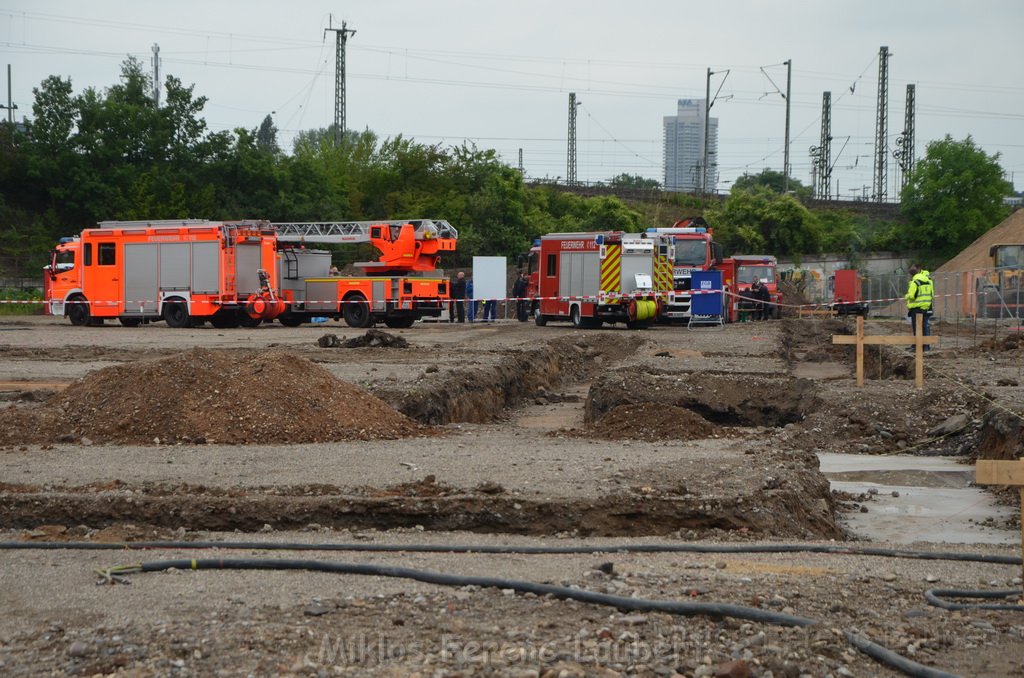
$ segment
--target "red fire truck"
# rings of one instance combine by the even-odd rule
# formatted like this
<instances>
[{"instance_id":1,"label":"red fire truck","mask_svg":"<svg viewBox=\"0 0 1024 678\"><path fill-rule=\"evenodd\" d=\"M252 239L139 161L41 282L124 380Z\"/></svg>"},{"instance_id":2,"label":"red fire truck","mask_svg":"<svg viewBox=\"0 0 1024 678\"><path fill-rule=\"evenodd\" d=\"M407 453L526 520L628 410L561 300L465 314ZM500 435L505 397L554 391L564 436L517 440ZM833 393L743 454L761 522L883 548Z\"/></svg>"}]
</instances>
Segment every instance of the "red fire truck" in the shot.
<instances>
[{"instance_id":1,"label":"red fire truck","mask_svg":"<svg viewBox=\"0 0 1024 678\"><path fill-rule=\"evenodd\" d=\"M672 289L671 273L672 245L667 239L654 235L608 231L580 233L556 233L543 236L536 250L536 268L530 271L530 294L534 295L533 312L537 326L545 326L548 321L567 320L577 327L598 327L603 323L625 323L630 329L647 327L658 318L661 301Z\"/></svg>"},{"instance_id":2,"label":"red fire truck","mask_svg":"<svg viewBox=\"0 0 1024 678\"><path fill-rule=\"evenodd\" d=\"M759 280L768 289L771 305L768 310L770 316L777 319L781 317L781 305L782 295L778 288L777 261L775 257L770 255L734 255L728 259L735 265L735 281L733 289L735 294L730 299L734 307L730 314L735 321L738 312L754 306L754 302L748 301L744 297L749 294L750 287L755 279Z\"/></svg>"},{"instance_id":3,"label":"red fire truck","mask_svg":"<svg viewBox=\"0 0 1024 678\"><path fill-rule=\"evenodd\" d=\"M671 228L648 228L647 233L654 235L661 235L670 238L674 247L674 257L672 269L672 291L667 298L667 302L661 312L661 318L668 321L682 321L690 318L691 278L693 272L711 270L719 267L723 260L723 250L721 245L713 239L712 231L705 220L699 216L677 221Z\"/></svg>"}]
</instances>

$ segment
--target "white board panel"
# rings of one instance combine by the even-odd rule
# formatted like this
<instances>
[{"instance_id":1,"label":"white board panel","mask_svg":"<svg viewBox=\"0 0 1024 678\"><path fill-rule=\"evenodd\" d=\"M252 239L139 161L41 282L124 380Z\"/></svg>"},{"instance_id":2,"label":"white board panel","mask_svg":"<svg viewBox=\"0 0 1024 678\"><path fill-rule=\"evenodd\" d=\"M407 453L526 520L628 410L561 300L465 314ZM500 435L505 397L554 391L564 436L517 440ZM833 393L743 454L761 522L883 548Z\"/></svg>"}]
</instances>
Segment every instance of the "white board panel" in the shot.
<instances>
[{"instance_id":1,"label":"white board panel","mask_svg":"<svg viewBox=\"0 0 1024 678\"><path fill-rule=\"evenodd\" d=\"M507 297L507 262L506 257L494 257L474 256L472 268L473 290L473 298L478 299L503 299Z\"/></svg>"}]
</instances>

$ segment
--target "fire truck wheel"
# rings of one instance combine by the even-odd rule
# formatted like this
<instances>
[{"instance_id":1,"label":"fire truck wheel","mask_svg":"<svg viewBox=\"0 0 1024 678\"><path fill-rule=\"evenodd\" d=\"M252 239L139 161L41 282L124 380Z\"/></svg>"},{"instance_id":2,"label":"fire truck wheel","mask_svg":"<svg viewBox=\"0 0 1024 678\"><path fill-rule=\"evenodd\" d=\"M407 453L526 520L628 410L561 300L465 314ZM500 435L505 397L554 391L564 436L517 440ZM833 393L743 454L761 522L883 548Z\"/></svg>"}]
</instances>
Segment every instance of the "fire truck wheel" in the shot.
<instances>
[{"instance_id":1,"label":"fire truck wheel","mask_svg":"<svg viewBox=\"0 0 1024 678\"><path fill-rule=\"evenodd\" d=\"M412 327L416 319L415 317L398 317L394 318L388 318L384 320L384 324L388 327L394 329L404 329Z\"/></svg>"},{"instance_id":2,"label":"fire truck wheel","mask_svg":"<svg viewBox=\"0 0 1024 678\"><path fill-rule=\"evenodd\" d=\"M214 328L221 329L230 329L239 327L240 323L240 319L237 313L234 309L220 309L209 319Z\"/></svg>"},{"instance_id":3,"label":"fire truck wheel","mask_svg":"<svg viewBox=\"0 0 1024 678\"><path fill-rule=\"evenodd\" d=\"M283 315L278 318L280 323L284 326L293 328L300 326L303 322L303 318L291 315Z\"/></svg>"},{"instance_id":4,"label":"fire truck wheel","mask_svg":"<svg viewBox=\"0 0 1024 678\"><path fill-rule=\"evenodd\" d=\"M167 325L172 328L186 328L190 326L190 317L187 305L184 301L173 301L171 302L165 302L163 309L163 318Z\"/></svg>"},{"instance_id":5,"label":"fire truck wheel","mask_svg":"<svg viewBox=\"0 0 1024 678\"><path fill-rule=\"evenodd\" d=\"M570 312L570 320L574 328L584 328L584 323L581 314L580 305L572 305Z\"/></svg>"},{"instance_id":6,"label":"fire truck wheel","mask_svg":"<svg viewBox=\"0 0 1024 678\"><path fill-rule=\"evenodd\" d=\"M72 325L77 326L85 326L89 324L90 318L90 312L89 305L84 297L80 295L69 298L66 313Z\"/></svg>"},{"instance_id":7,"label":"fire truck wheel","mask_svg":"<svg viewBox=\"0 0 1024 678\"><path fill-rule=\"evenodd\" d=\"M343 316L345 321L350 327L357 328L366 328L372 326L372 316L365 298L362 294L357 293L345 298L343 306Z\"/></svg>"},{"instance_id":8,"label":"fire truck wheel","mask_svg":"<svg viewBox=\"0 0 1024 678\"><path fill-rule=\"evenodd\" d=\"M540 311L540 307L539 302L534 302L531 309L530 314L534 319L536 325L541 327L546 326L547 318L542 315Z\"/></svg>"},{"instance_id":9,"label":"fire truck wheel","mask_svg":"<svg viewBox=\"0 0 1024 678\"><path fill-rule=\"evenodd\" d=\"M240 311L239 318L239 323L242 327L249 328L254 328L259 326L265 321L261 318L253 318L246 313Z\"/></svg>"}]
</instances>

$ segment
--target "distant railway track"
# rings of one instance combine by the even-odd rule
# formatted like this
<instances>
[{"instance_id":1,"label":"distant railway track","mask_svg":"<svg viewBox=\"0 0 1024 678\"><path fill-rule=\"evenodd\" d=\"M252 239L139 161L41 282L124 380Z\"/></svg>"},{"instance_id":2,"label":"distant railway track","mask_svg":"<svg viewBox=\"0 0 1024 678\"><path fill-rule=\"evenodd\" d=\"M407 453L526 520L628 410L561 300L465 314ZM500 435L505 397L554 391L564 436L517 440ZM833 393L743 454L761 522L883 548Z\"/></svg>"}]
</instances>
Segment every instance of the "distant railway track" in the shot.
<instances>
[{"instance_id":1,"label":"distant railway track","mask_svg":"<svg viewBox=\"0 0 1024 678\"><path fill-rule=\"evenodd\" d=\"M529 181L530 185L535 187L546 186L559 191L573 193L584 197L603 196L615 196L625 200L645 202L656 202L671 201L682 196L701 198L699 193L667 191L654 188L630 188L591 184L580 184L572 185L542 181ZM802 203L809 208L824 209L847 210L872 216L895 220L902 220L899 203L878 203L869 201L804 199ZM715 193L703 197L706 201L722 202L728 197L728 193Z\"/></svg>"}]
</instances>

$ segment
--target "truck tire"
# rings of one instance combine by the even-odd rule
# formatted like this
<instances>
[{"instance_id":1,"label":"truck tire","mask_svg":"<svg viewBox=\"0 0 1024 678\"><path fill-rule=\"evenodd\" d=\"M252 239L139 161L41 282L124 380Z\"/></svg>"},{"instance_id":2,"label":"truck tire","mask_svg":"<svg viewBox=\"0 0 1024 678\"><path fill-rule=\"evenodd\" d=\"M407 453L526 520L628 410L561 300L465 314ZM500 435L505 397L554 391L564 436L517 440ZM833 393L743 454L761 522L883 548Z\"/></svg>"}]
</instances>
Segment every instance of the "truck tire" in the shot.
<instances>
[{"instance_id":1,"label":"truck tire","mask_svg":"<svg viewBox=\"0 0 1024 678\"><path fill-rule=\"evenodd\" d=\"M232 308L227 309L222 309L216 312L210 319L211 324L214 328L221 329L231 329L239 327L240 321L237 310Z\"/></svg>"},{"instance_id":2,"label":"truck tire","mask_svg":"<svg viewBox=\"0 0 1024 678\"><path fill-rule=\"evenodd\" d=\"M361 293L355 293L345 298L342 311L343 317L347 325L354 328L367 328L372 326L373 320L366 298Z\"/></svg>"},{"instance_id":3,"label":"truck tire","mask_svg":"<svg viewBox=\"0 0 1024 678\"><path fill-rule=\"evenodd\" d=\"M178 329L183 328L187 328L191 326L191 320L186 301L181 300L177 300L164 303L162 315L164 320L169 327Z\"/></svg>"},{"instance_id":4,"label":"truck tire","mask_svg":"<svg viewBox=\"0 0 1024 678\"><path fill-rule=\"evenodd\" d=\"M582 318L580 306L578 305L573 305L570 310L570 320L574 328L578 329L583 328L585 324Z\"/></svg>"},{"instance_id":5,"label":"truck tire","mask_svg":"<svg viewBox=\"0 0 1024 678\"><path fill-rule=\"evenodd\" d=\"M90 307L84 296L76 295L68 299L66 314L73 326L85 326L90 324Z\"/></svg>"},{"instance_id":6,"label":"truck tire","mask_svg":"<svg viewBox=\"0 0 1024 678\"><path fill-rule=\"evenodd\" d=\"M301 317L290 315L283 315L278 317L278 320L283 326L292 328L300 326L304 321Z\"/></svg>"},{"instance_id":7,"label":"truck tire","mask_svg":"<svg viewBox=\"0 0 1024 678\"><path fill-rule=\"evenodd\" d=\"M388 328L397 329L406 329L412 327L416 321L416 317L396 317L392 318L385 318L384 323Z\"/></svg>"},{"instance_id":8,"label":"truck tire","mask_svg":"<svg viewBox=\"0 0 1024 678\"><path fill-rule=\"evenodd\" d=\"M548 317L541 313L539 306L534 310L534 317L536 326L541 327L547 326Z\"/></svg>"}]
</instances>

